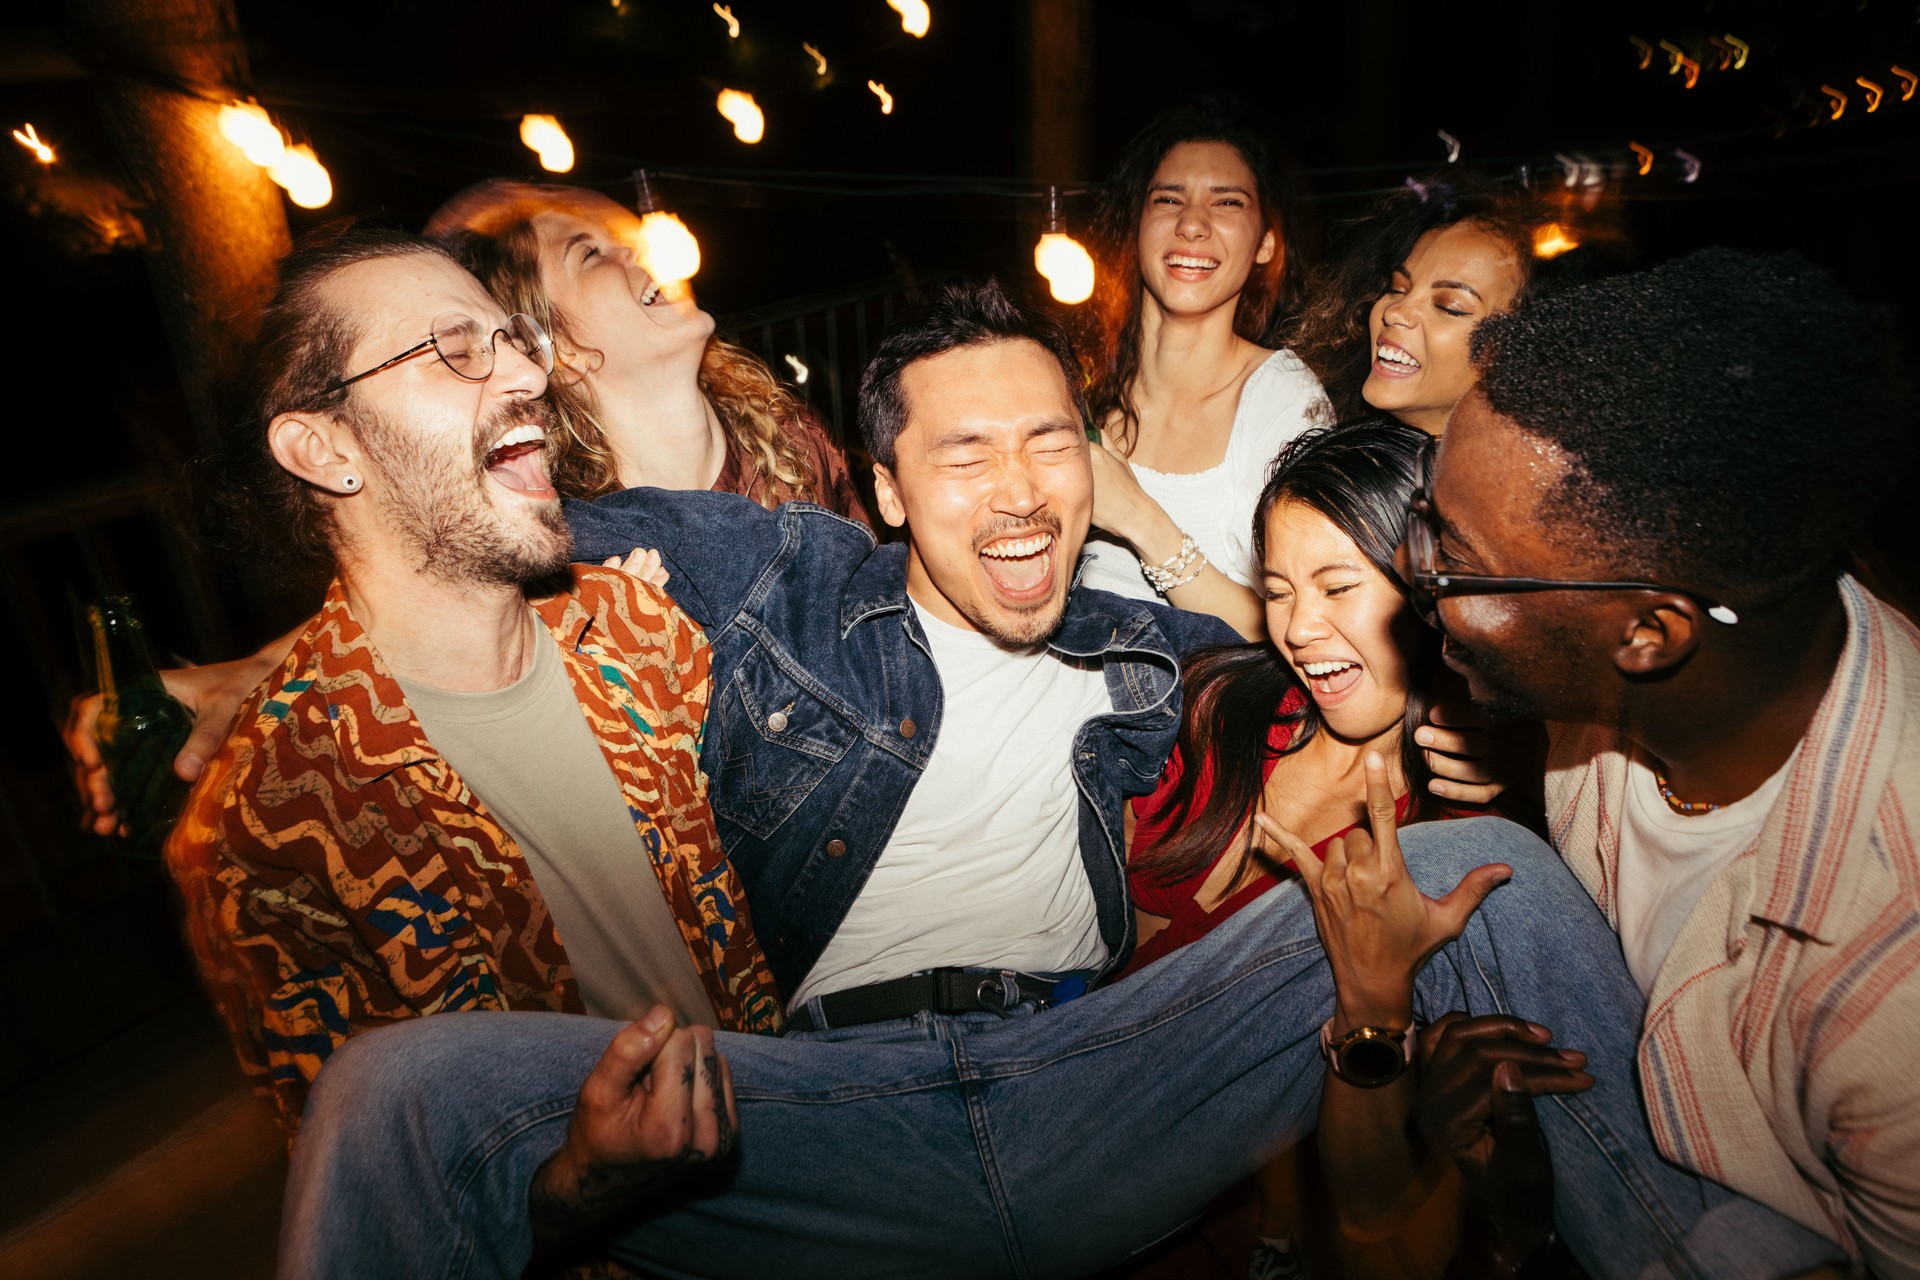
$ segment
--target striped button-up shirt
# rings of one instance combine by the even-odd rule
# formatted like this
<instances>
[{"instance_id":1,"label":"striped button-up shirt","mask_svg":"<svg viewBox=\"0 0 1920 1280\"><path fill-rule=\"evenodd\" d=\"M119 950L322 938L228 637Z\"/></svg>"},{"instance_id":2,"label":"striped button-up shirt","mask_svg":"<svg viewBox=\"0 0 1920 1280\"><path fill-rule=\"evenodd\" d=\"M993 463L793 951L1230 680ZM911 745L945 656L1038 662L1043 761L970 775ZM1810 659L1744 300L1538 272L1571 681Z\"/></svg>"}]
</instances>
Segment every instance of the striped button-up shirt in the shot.
<instances>
[{"instance_id":1,"label":"striped button-up shirt","mask_svg":"<svg viewBox=\"0 0 1920 1280\"><path fill-rule=\"evenodd\" d=\"M1920 1277L1920 858L1914 823L1920 816L1920 631L1848 577L1838 582L1849 625L1844 650L1783 789L1755 842L1716 878L1685 923L1652 988L1637 1057L1653 1134L1666 1156L1836 1239L1880 1276ZM1546 794L1554 844L1616 926L1619 846L1630 743L1614 729L1560 725L1553 735Z\"/></svg>"}]
</instances>

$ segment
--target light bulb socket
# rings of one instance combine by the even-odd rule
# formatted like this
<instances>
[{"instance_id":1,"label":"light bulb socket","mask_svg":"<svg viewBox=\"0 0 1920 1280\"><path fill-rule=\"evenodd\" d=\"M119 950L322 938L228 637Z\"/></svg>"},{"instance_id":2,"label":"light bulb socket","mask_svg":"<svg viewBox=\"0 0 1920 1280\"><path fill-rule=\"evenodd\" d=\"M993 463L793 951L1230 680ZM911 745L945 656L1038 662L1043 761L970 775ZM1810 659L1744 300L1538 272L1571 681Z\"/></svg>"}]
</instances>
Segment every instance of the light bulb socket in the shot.
<instances>
[{"instance_id":1,"label":"light bulb socket","mask_svg":"<svg viewBox=\"0 0 1920 1280\"><path fill-rule=\"evenodd\" d=\"M1045 233L1060 233L1063 229L1063 224L1060 216L1058 187L1050 184L1047 189L1047 213L1045 227Z\"/></svg>"},{"instance_id":2,"label":"light bulb socket","mask_svg":"<svg viewBox=\"0 0 1920 1280\"><path fill-rule=\"evenodd\" d=\"M647 172L644 168L636 168L633 172L633 179L636 190L636 211L643 216L659 210L660 205L651 187Z\"/></svg>"}]
</instances>

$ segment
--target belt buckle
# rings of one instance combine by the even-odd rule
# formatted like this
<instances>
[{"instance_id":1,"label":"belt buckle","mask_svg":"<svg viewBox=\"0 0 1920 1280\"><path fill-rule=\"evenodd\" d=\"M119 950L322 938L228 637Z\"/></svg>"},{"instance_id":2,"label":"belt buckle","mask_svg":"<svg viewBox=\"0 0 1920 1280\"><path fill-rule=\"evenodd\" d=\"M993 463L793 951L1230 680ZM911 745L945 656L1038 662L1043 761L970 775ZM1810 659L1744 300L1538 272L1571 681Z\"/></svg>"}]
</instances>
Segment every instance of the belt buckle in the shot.
<instances>
[{"instance_id":1,"label":"belt buckle","mask_svg":"<svg viewBox=\"0 0 1920 1280\"><path fill-rule=\"evenodd\" d=\"M1013 971L1001 970L993 977L982 978L975 987L975 999L982 1008L994 1012L1004 1019L1013 1017L1013 1008L1030 1000L1035 1004L1036 1012L1047 1009L1051 1002L1044 997L1031 994L1021 988L1018 975ZM1010 1003L1006 999L1010 989L1017 998Z\"/></svg>"}]
</instances>

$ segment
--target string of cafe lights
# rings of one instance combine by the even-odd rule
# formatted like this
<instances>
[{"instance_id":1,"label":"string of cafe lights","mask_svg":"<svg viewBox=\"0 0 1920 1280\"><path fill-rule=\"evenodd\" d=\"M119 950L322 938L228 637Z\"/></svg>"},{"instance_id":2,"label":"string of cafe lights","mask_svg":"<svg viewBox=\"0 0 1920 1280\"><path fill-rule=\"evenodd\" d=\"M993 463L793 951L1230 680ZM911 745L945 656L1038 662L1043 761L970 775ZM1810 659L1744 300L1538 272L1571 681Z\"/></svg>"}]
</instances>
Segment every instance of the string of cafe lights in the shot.
<instances>
[{"instance_id":1,"label":"string of cafe lights","mask_svg":"<svg viewBox=\"0 0 1920 1280\"><path fill-rule=\"evenodd\" d=\"M1090 188L1041 185L1019 179L956 175L871 175L852 173L646 167L641 159L594 154L594 160L623 162L633 170L642 223L635 254L656 278L666 282L688 279L699 269L700 248L690 229L655 196L648 175L694 184L861 199L981 196L1047 203L1043 229L1035 248L1035 264L1057 300L1074 305L1093 292L1093 263L1084 246L1070 235L1059 210L1062 197L1087 195ZM1568 190L1592 192L1612 177L1651 177L1665 154L1674 181L1693 185L1705 166L1692 147L1738 139L1784 136L1792 120L1784 111L1763 107L1774 127L1656 148L1630 138L1623 149L1530 156L1478 159L1489 172L1505 166L1526 185L1557 180ZM257 101L220 102L218 126L223 137L285 190L290 201L307 209L323 208L332 198L332 180L310 144L292 142ZM1639 72L1663 73L1680 78L1686 90L1698 88L1704 75L1740 72L1748 67L1752 47L1731 32L1685 43L1628 35ZM1856 77L1844 87L1821 82L1818 98L1803 92L1789 110L1805 112L1807 127L1839 122L1858 98L1856 117L1915 100L1920 75L1897 63ZM548 173L565 174L576 166L575 147L555 115L528 113L519 121L519 138ZM749 91L723 86L714 105L743 144L757 144L766 136L766 114ZM1302 170L1302 177L1383 175L1432 169L1436 162L1402 162ZM885 0L910 36L924 38L932 25L926 0ZM43 167L58 163L55 147L28 123L11 134ZM1556 224L1541 229L1540 256L1550 256L1578 244L1573 232ZM892 115L896 99L884 84L868 78L865 83L881 114ZM1436 131L1447 165L1459 163L1465 149L1461 140L1443 129ZM1340 191L1341 199L1378 195L1422 184L1409 177L1401 184ZM827 54L809 42L800 45L819 78L829 74ZM728 4L711 5L732 39L740 38L741 25ZM172 84L174 91L201 97L191 86ZM619 11L627 0L610 0Z\"/></svg>"}]
</instances>

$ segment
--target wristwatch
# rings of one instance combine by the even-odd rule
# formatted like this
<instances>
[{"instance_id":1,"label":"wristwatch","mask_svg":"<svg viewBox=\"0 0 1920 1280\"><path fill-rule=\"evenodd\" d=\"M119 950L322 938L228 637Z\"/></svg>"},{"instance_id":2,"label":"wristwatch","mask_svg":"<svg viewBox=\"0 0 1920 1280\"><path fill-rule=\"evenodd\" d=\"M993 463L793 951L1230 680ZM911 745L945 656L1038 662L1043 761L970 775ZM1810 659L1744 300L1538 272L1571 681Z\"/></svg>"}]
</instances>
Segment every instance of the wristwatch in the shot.
<instances>
[{"instance_id":1,"label":"wristwatch","mask_svg":"<svg viewBox=\"0 0 1920 1280\"><path fill-rule=\"evenodd\" d=\"M1411 1065L1413 1052L1412 1028L1359 1026L1337 1038L1332 1035L1332 1018L1321 1027L1319 1038L1321 1052L1333 1074L1342 1081L1360 1088L1377 1088L1392 1083Z\"/></svg>"}]
</instances>

